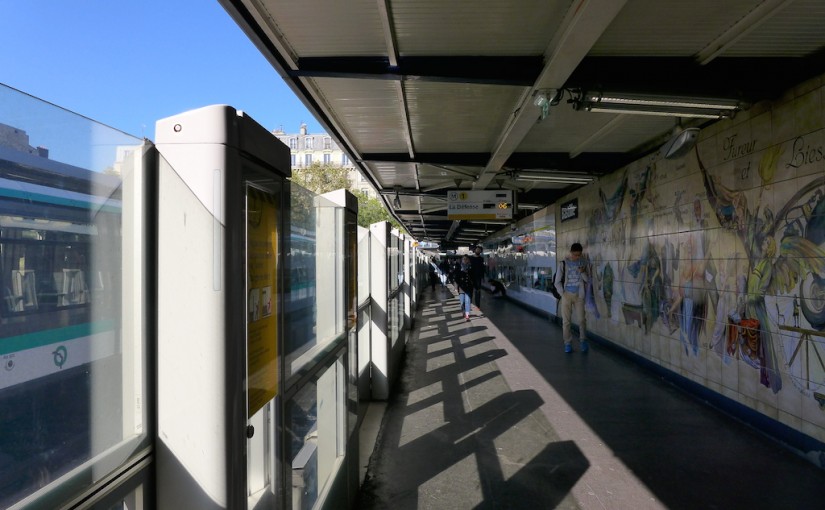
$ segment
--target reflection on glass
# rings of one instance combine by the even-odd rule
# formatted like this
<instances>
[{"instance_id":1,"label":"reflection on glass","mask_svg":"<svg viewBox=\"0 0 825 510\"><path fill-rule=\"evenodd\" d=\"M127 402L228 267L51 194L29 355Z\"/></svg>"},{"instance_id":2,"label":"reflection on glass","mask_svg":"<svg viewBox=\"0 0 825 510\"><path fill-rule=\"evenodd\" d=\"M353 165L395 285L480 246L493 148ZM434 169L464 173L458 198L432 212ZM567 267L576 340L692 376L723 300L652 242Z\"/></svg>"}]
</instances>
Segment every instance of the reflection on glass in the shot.
<instances>
[{"instance_id":1,"label":"reflection on glass","mask_svg":"<svg viewBox=\"0 0 825 510\"><path fill-rule=\"evenodd\" d=\"M358 242L358 292L358 301L359 305L363 304L369 296L370 274L370 268L369 264L370 256L370 240L369 229L359 226L357 230Z\"/></svg>"},{"instance_id":2,"label":"reflection on glass","mask_svg":"<svg viewBox=\"0 0 825 510\"><path fill-rule=\"evenodd\" d=\"M286 291L286 334L285 343L287 366L287 377L312 360L311 356L344 332L347 316L343 266L346 261L342 253L344 247L342 242L345 224L340 213L340 208L330 201L291 182L290 189L291 202L290 209L291 222L288 245ZM349 299L354 300L354 291Z\"/></svg>"},{"instance_id":3,"label":"reflection on glass","mask_svg":"<svg viewBox=\"0 0 825 510\"><path fill-rule=\"evenodd\" d=\"M123 221L140 213L140 205L129 199L135 185L132 163L140 152L141 141L110 129L0 85L0 326L0 484L0 507L4 508L44 488L58 484L69 471L94 461L96 474L81 483L94 483L125 460L128 454L113 448L146 435L143 384L144 339L138 325L141 318L125 317L123 309L139 309L134 302L141 294L142 273L139 264L142 252L141 237ZM84 169L55 161L52 156L81 165ZM76 493L85 486L70 487Z\"/></svg>"},{"instance_id":4,"label":"reflection on glass","mask_svg":"<svg viewBox=\"0 0 825 510\"><path fill-rule=\"evenodd\" d=\"M528 290L549 293L556 265L555 259L556 255L555 229L546 225L552 218L540 217L526 227L531 232L493 240L486 244L485 249L487 257L487 279L495 279L501 281L511 291L523 291Z\"/></svg>"},{"instance_id":5,"label":"reflection on glass","mask_svg":"<svg viewBox=\"0 0 825 510\"><path fill-rule=\"evenodd\" d=\"M317 311L316 296L316 210L313 203L314 195L309 191L293 183L290 187L291 203L291 226L289 236L288 269L289 273L286 282L285 322L286 326L285 348L287 356L287 368L298 357L315 345L317 340L315 332L315 320Z\"/></svg>"},{"instance_id":6,"label":"reflection on glass","mask_svg":"<svg viewBox=\"0 0 825 510\"><path fill-rule=\"evenodd\" d=\"M288 458L291 464L292 500L291 508L306 510L313 508L325 487L333 478L344 455L346 442L345 435L346 427L345 398L346 376L343 359L339 357L331 366L321 371L314 381L303 386L287 404Z\"/></svg>"},{"instance_id":7,"label":"reflection on glass","mask_svg":"<svg viewBox=\"0 0 825 510\"><path fill-rule=\"evenodd\" d=\"M371 358L371 354L370 350L371 346L371 314L370 307L364 307L359 314L358 323L358 346L357 359L358 381L358 388L359 396L365 396L369 395L370 386L370 374L369 370Z\"/></svg>"},{"instance_id":8,"label":"reflection on glass","mask_svg":"<svg viewBox=\"0 0 825 510\"><path fill-rule=\"evenodd\" d=\"M289 459L291 463L292 475L292 509L310 509L318 497L318 481L317 477L318 463L317 430L317 391L315 382L303 387L287 404L287 417L289 448Z\"/></svg>"}]
</instances>

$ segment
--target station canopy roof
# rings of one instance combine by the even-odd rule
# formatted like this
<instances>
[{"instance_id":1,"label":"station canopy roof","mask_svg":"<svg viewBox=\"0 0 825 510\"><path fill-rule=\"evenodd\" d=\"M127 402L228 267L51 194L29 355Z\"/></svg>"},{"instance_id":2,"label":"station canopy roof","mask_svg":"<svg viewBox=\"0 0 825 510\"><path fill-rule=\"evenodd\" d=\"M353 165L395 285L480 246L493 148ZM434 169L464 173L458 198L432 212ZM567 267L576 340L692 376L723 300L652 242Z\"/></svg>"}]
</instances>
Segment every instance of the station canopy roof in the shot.
<instances>
[{"instance_id":1,"label":"station canopy roof","mask_svg":"<svg viewBox=\"0 0 825 510\"><path fill-rule=\"evenodd\" d=\"M221 0L224 6L308 108L372 183L391 212L417 240L439 242L443 248L468 243L502 227L495 222L448 219L448 191L512 190L515 219L522 218L588 182L658 150L681 129L706 126L764 100L775 100L798 84L825 73L825 4L822 0L571 0L352 0L342 1Z\"/></svg>"}]
</instances>

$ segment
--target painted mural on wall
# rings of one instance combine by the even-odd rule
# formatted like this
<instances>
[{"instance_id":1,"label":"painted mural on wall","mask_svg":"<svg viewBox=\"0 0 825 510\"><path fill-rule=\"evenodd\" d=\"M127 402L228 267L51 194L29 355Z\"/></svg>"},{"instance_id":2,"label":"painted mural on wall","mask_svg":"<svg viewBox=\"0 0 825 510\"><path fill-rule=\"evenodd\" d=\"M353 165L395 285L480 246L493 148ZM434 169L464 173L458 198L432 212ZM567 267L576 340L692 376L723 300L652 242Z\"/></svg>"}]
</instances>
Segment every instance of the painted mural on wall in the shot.
<instances>
[{"instance_id":1,"label":"painted mural on wall","mask_svg":"<svg viewBox=\"0 0 825 510\"><path fill-rule=\"evenodd\" d=\"M712 380L711 367L721 366L720 382L725 382L725 371L733 372L735 391L747 397L771 401L768 396L788 391L801 393L818 403L819 415L803 417L821 427L820 441L825 437L825 335L825 114L821 108L809 114L808 125L814 129L798 136L785 124L790 122L796 130L806 125L800 106L786 107L798 114L789 121L769 111L751 119L718 127L714 133L705 133L696 149L679 161L664 161L656 153L579 192L580 204L587 204L577 225L559 229L560 246L582 241L594 267L597 304L602 318L587 317L591 330L705 384ZM786 411L801 418L803 411L793 409Z\"/></svg>"}]
</instances>

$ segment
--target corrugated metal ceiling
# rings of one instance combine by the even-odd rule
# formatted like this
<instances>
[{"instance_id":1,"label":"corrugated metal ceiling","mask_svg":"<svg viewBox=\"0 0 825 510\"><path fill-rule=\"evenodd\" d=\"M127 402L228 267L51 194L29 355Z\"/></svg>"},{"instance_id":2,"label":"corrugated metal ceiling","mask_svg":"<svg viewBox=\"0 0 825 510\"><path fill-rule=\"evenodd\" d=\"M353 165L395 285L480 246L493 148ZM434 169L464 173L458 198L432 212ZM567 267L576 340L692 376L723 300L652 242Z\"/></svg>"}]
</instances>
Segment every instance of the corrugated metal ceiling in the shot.
<instances>
[{"instance_id":1,"label":"corrugated metal ceiling","mask_svg":"<svg viewBox=\"0 0 825 510\"><path fill-rule=\"evenodd\" d=\"M751 103L775 97L799 82L825 72L825 3L821 0L693 0L586 0L564 1L520 0L360 0L348 2L256 0L220 0L245 30L266 52L289 84L385 195L387 206L404 222L458 235L467 222L449 222L444 211L420 212L442 204L446 189L423 191L461 178L461 189L482 189L514 184L508 171L525 168L608 173L651 152L679 125L695 125L697 121L676 118L592 113L573 109L570 98L580 98L582 90L732 97ZM519 183L519 201L549 204L571 189L536 183ZM563 87L568 90L546 119L539 121L540 111L533 103L536 95ZM400 210L391 208L395 189L403 190Z\"/></svg>"}]
</instances>

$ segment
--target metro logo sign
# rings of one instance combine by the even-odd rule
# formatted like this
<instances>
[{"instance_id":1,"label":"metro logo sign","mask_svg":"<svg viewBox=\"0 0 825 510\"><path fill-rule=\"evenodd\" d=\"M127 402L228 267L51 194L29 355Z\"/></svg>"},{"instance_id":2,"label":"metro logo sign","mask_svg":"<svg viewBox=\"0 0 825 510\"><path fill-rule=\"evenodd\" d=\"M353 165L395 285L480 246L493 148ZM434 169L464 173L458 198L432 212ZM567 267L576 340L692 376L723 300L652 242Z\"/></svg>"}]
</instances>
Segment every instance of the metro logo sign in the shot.
<instances>
[{"instance_id":1,"label":"metro logo sign","mask_svg":"<svg viewBox=\"0 0 825 510\"><path fill-rule=\"evenodd\" d=\"M511 190L501 190L493 191L487 190L471 191L453 190L448 192L448 220L512 220L513 199Z\"/></svg>"}]
</instances>

